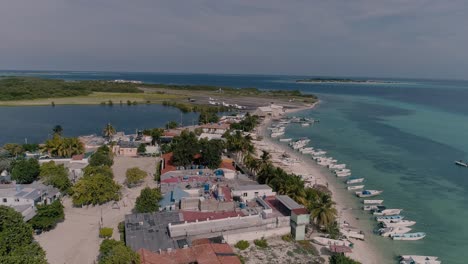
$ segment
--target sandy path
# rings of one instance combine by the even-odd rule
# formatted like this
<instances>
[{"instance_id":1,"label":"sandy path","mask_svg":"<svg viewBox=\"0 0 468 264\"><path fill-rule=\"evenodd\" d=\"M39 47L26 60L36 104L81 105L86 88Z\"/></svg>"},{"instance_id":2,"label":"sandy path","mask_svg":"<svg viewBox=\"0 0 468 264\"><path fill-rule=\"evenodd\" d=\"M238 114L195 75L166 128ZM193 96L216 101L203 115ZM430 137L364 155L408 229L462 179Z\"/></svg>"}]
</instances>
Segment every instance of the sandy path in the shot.
<instances>
[{"instance_id":1,"label":"sandy path","mask_svg":"<svg viewBox=\"0 0 468 264\"><path fill-rule=\"evenodd\" d=\"M119 241L118 223L124 220L125 215L131 213L136 199L139 195L142 188L148 186L153 188L156 187L152 176L155 171L156 158L140 158L116 157L114 160L113 172L114 170L114 179L121 184L125 181L125 173L128 168L134 167L138 167L146 171L150 176L145 177L145 181L141 186L130 189L124 186L122 190L122 199L118 203L118 209L113 208L113 203L109 203L99 206L90 206L86 208L76 208L72 207L71 199L66 197L62 200L65 207L65 221L61 223L53 230L35 237L46 252L49 263L54 264L61 264L65 263L70 264L79 264L94 263L99 253L99 246L102 240L98 236L101 217L102 216L103 226L114 228L113 238Z\"/></svg>"},{"instance_id":2,"label":"sandy path","mask_svg":"<svg viewBox=\"0 0 468 264\"><path fill-rule=\"evenodd\" d=\"M334 177L330 172L315 163L310 157L301 154L282 144L275 139L273 139L267 135L267 127L271 125L272 119L266 119L257 129L257 133L263 137L262 141L255 143L258 150L264 149L270 151L274 151L272 154L273 158L285 152L292 158L299 162L289 166L280 166L288 172L300 175L311 175L314 179L312 184L316 183L320 184L327 185L333 196L333 199L336 203L336 208L339 213L339 218L340 222L344 221L348 222L352 226L359 226L359 223L357 222L355 217L349 209L350 194L345 190L333 183L333 181L328 181L329 177ZM375 264L381 263L375 249L368 242L357 240L350 240L354 243L353 252L348 256L363 263ZM324 253L323 258L328 259L325 249L320 251ZM291 110L290 112L301 110L304 109L297 109L295 110Z\"/></svg>"}]
</instances>

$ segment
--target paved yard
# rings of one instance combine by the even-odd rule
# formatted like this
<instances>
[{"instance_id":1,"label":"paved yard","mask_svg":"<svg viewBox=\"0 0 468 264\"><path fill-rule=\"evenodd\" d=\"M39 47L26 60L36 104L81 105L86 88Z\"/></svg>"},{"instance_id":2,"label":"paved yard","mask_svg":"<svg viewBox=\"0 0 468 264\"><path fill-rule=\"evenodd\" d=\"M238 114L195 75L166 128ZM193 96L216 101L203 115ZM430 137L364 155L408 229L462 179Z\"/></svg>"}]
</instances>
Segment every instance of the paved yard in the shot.
<instances>
[{"instance_id":1,"label":"paved yard","mask_svg":"<svg viewBox=\"0 0 468 264\"><path fill-rule=\"evenodd\" d=\"M143 158L115 157L113 168L115 181L123 185L122 192L122 199L114 207L112 202L99 206L90 206L86 208L76 208L72 207L71 199L67 197L62 200L65 207L65 221L61 223L53 230L49 232L45 232L36 238L46 252L49 263L54 264L77 264L94 263L98 255L99 247L102 240L98 237L99 225L102 216L103 226L114 228L113 238L119 241L118 223L124 220L124 216L130 213L134 207L136 198L139 196L141 189L148 186L153 188L157 186L153 180L153 175L155 171L156 158ZM138 167L149 173L141 186L130 189L124 185L126 170L132 167Z\"/></svg>"}]
</instances>

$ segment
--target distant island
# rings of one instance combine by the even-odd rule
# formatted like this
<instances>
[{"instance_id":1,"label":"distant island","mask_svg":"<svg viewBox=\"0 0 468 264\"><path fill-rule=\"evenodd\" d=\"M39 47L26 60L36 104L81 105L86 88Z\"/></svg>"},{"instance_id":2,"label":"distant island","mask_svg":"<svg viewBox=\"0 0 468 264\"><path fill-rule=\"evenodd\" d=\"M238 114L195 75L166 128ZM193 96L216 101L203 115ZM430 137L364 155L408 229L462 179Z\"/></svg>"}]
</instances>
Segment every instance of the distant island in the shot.
<instances>
[{"instance_id":1,"label":"distant island","mask_svg":"<svg viewBox=\"0 0 468 264\"><path fill-rule=\"evenodd\" d=\"M300 79L295 81L298 83L372 83L377 84L390 83L394 83L396 82L386 81L382 81L362 79L358 79L338 78L310 78L306 79Z\"/></svg>"}]
</instances>

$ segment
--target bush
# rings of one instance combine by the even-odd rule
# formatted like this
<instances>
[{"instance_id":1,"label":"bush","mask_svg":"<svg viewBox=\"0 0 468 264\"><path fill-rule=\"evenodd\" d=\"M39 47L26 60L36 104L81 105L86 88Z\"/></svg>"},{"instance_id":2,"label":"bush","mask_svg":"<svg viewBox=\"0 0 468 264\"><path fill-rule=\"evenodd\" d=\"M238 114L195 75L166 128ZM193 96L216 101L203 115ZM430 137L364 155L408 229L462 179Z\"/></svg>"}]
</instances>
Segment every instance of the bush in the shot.
<instances>
[{"instance_id":1,"label":"bush","mask_svg":"<svg viewBox=\"0 0 468 264\"><path fill-rule=\"evenodd\" d=\"M254 244L258 247L262 249L264 249L268 247L268 244L265 238L262 237L261 239L254 240Z\"/></svg>"},{"instance_id":2,"label":"bush","mask_svg":"<svg viewBox=\"0 0 468 264\"><path fill-rule=\"evenodd\" d=\"M113 232L113 228L105 227L104 227L99 230L99 237L107 239L108 238L112 237Z\"/></svg>"},{"instance_id":3,"label":"bush","mask_svg":"<svg viewBox=\"0 0 468 264\"><path fill-rule=\"evenodd\" d=\"M361 263L352 259L348 257L343 254L333 254L333 255L329 257L329 263L332 264L361 264Z\"/></svg>"},{"instance_id":4,"label":"bush","mask_svg":"<svg viewBox=\"0 0 468 264\"><path fill-rule=\"evenodd\" d=\"M243 250L247 249L250 245L248 241L244 240L241 240L239 241L233 246L241 250Z\"/></svg>"},{"instance_id":5,"label":"bush","mask_svg":"<svg viewBox=\"0 0 468 264\"><path fill-rule=\"evenodd\" d=\"M125 241L125 221L121 221L123 222L119 222L118 226L118 230L120 234L120 241Z\"/></svg>"},{"instance_id":6,"label":"bush","mask_svg":"<svg viewBox=\"0 0 468 264\"><path fill-rule=\"evenodd\" d=\"M290 242L293 240L291 234L289 234L281 236L281 238L283 241Z\"/></svg>"},{"instance_id":7,"label":"bush","mask_svg":"<svg viewBox=\"0 0 468 264\"><path fill-rule=\"evenodd\" d=\"M59 222L63 221L65 216L64 213L64 208L60 201L58 199L52 203L48 205L37 205L37 213L29 222L34 229L40 229L46 231L53 229L57 224Z\"/></svg>"},{"instance_id":8,"label":"bush","mask_svg":"<svg viewBox=\"0 0 468 264\"><path fill-rule=\"evenodd\" d=\"M136 184L146 177L147 173L137 167L132 167L134 168L127 169L126 174L126 181L128 185L132 185Z\"/></svg>"},{"instance_id":9,"label":"bush","mask_svg":"<svg viewBox=\"0 0 468 264\"><path fill-rule=\"evenodd\" d=\"M160 181L161 169L161 165L162 161L158 161L156 165L156 171L154 175L154 180L159 182Z\"/></svg>"}]
</instances>

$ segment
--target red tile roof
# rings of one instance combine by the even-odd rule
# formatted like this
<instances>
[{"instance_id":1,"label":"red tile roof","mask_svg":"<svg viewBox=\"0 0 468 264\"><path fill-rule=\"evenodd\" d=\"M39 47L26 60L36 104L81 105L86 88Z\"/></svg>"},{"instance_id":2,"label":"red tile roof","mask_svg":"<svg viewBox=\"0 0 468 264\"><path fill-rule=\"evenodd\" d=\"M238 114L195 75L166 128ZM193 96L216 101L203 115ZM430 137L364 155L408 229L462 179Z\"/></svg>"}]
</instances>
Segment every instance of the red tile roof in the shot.
<instances>
[{"instance_id":1,"label":"red tile roof","mask_svg":"<svg viewBox=\"0 0 468 264\"><path fill-rule=\"evenodd\" d=\"M189 211L185 211L181 210L180 212L181 212L183 216L183 220L189 222L194 222L197 220L202 221L206 221L206 219L214 220L218 219L222 219L230 217L244 216L241 212L230 211L224 212L207 212Z\"/></svg>"},{"instance_id":2,"label":"red tile roof","mask_svg":"<svg viewBox=\"0 0 468 264\"><path fill-rule=\"evenodd\" d=\"M235 168L233 164L233 160L231 159L223 159L220 165L220 168L225 169L229 169L235 171Z\"/></svg>"},{"instance_id":3,"label":"red tile roof","mask_svg":"<svg viewBox=\"0 0 468 264\"><path fill-rule=\"evenodd\" d=\"M199 244L190 248L178 249L171 251L173 252L156 253L143 249L137 250L140 257L141 264L185 264L189 263L208 264L239 264L241 263L238 257L234 253L231 247L227 244Z\"/></svg>"},{"instance_id":4,"label":"red tile roof","mask_svg":"<svg viewBox=\"0 0 468 264\"><path fill-rule=\"evenodd\" d=\"M166 153L162 155L163 160L164 164L164 166L162 170L161 169L161 174L163 174L170 171L175 171L176 169L176 168L172 163L173 154L171 151L170 153Z\"/></svg>"},{"instance_id":5,"label":"red tile roof","mask_svg":"<svg viewBox=\"0 0 468 264\"><path fill-rule=\"evenodd\" d=\"M222 189L222 191L224 196L224 200L227 202L231 202L233 200L232 198L231 189L229 187L225 186L221 187Z\"/></svg>"},{"instance_id":6,"label":"red tile roof","mask_svg":"<svg viewBox=\"0 0 468 264\"><path fill-rule=\"evenodd\" d=\"M292 212L294 212L296 215L309 214L308 210L305 208L296 208L298 209L293 209Z\"/></svg>"}]
</instances>

